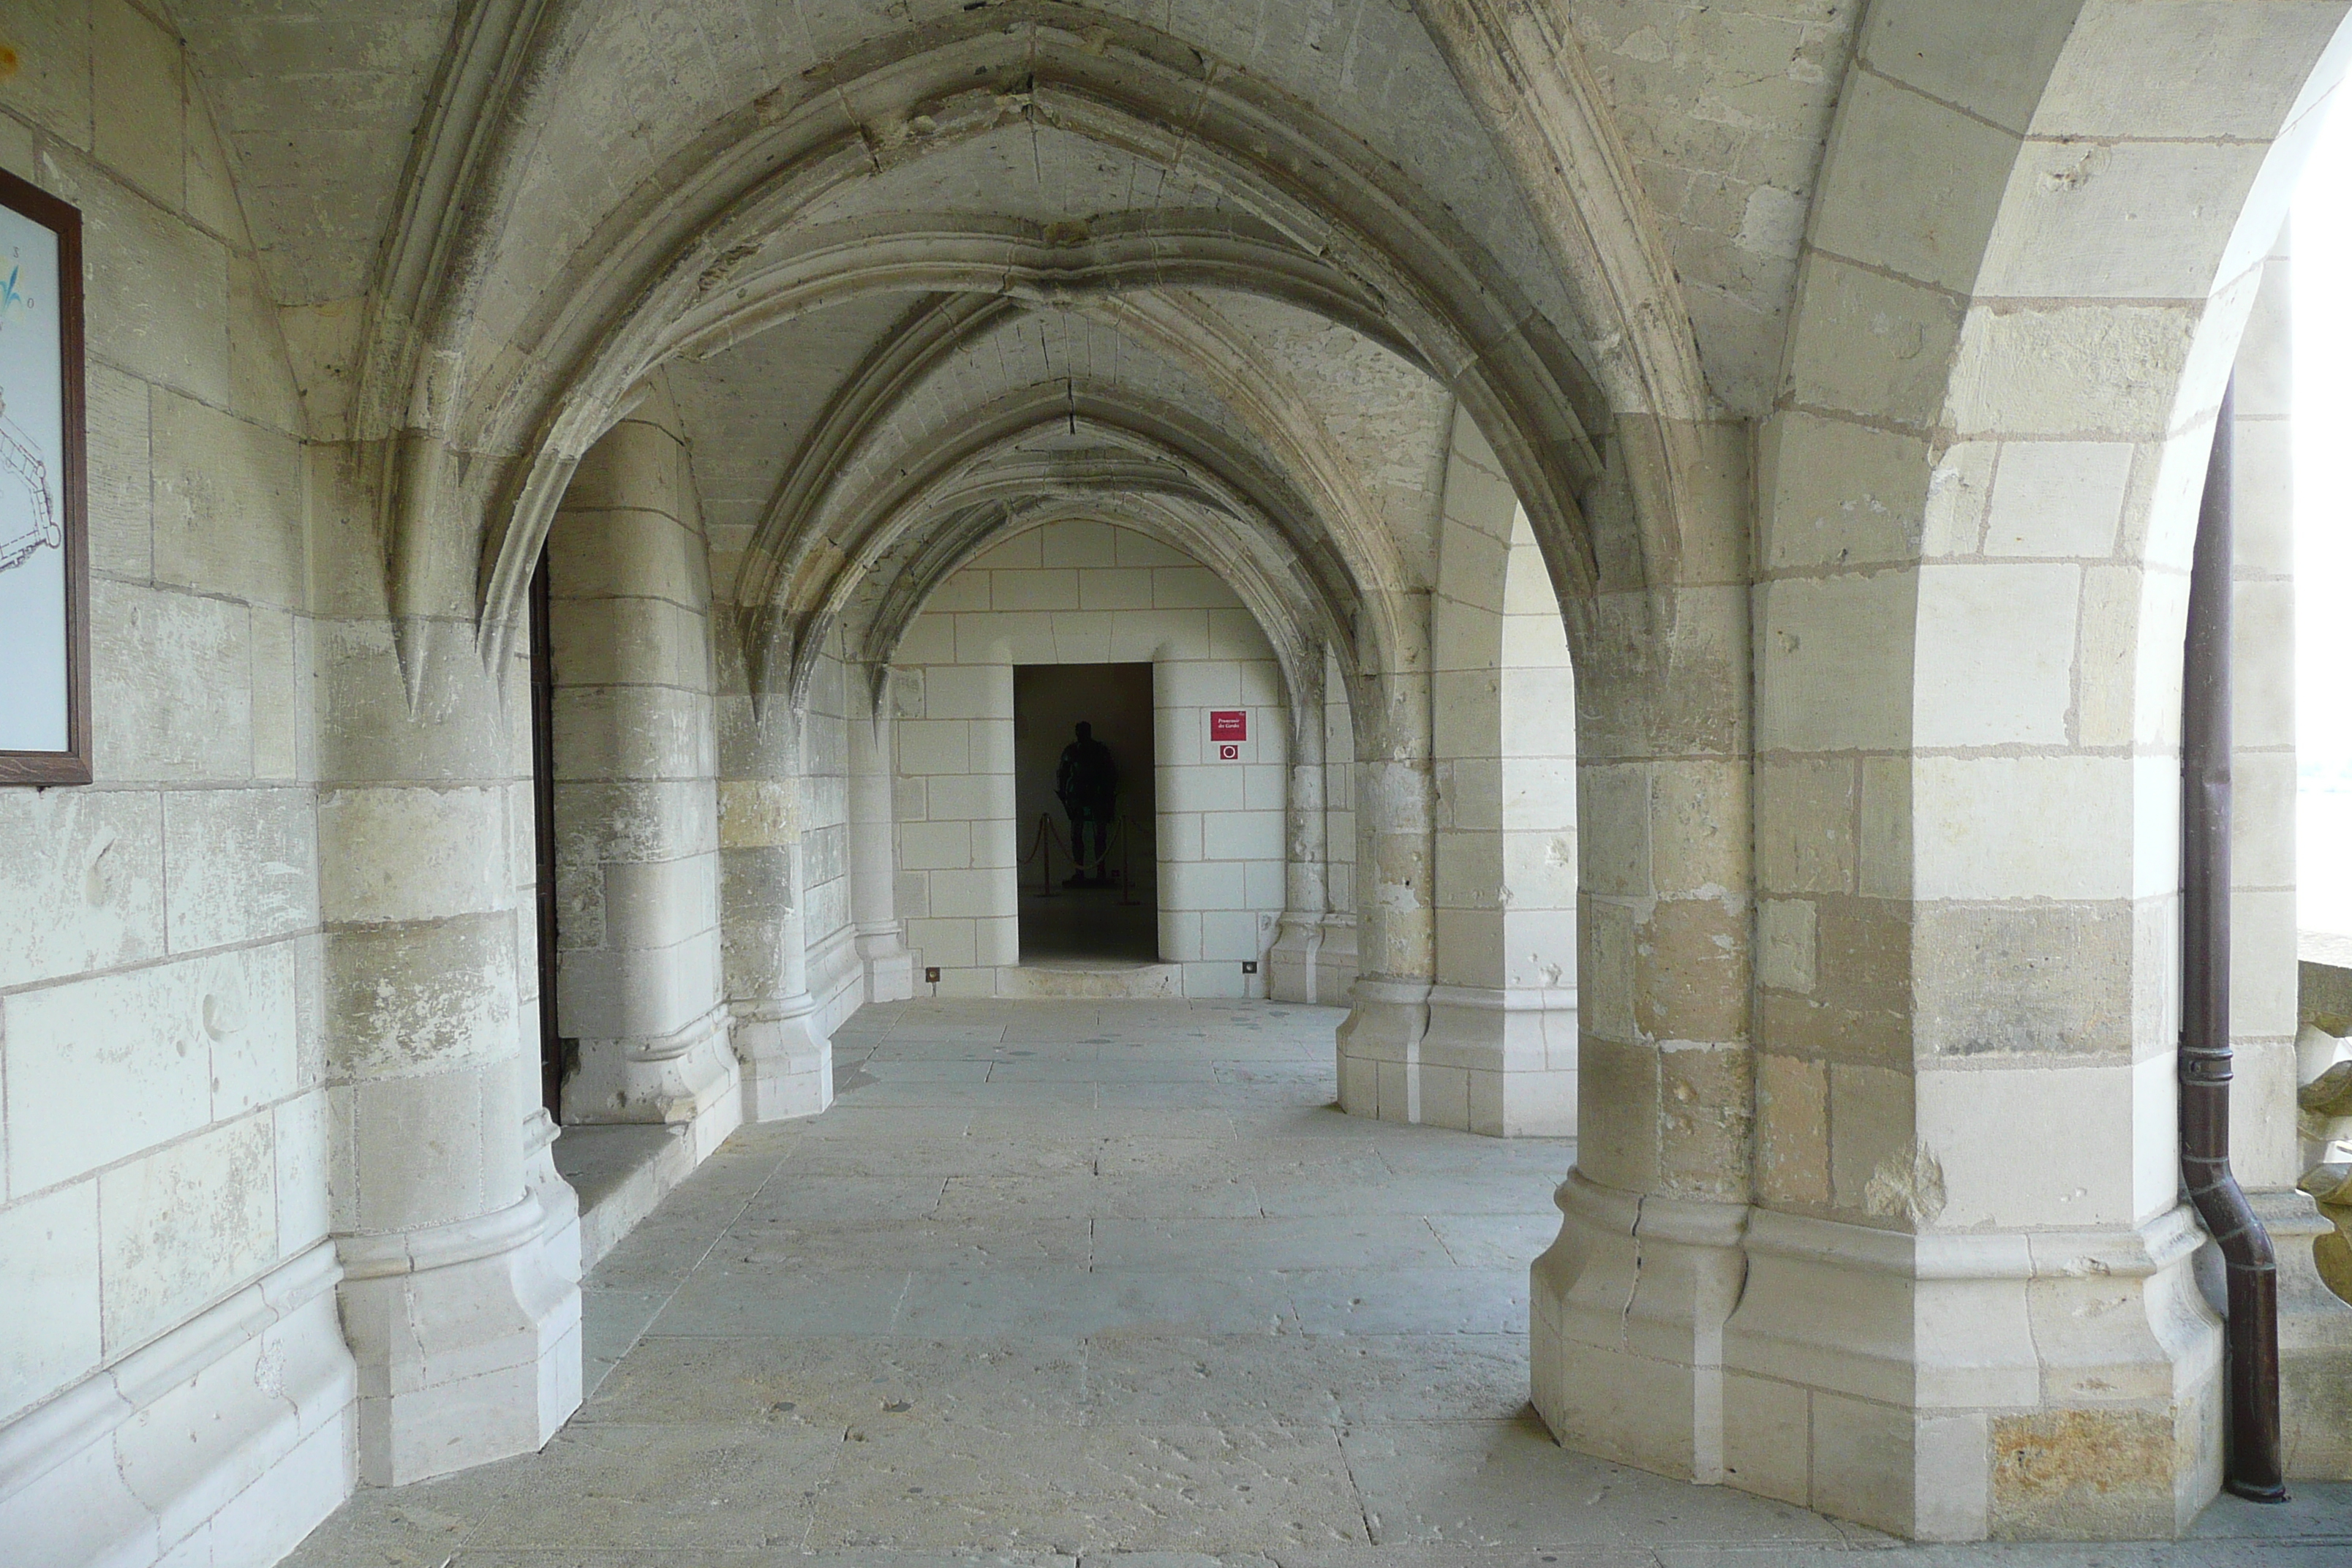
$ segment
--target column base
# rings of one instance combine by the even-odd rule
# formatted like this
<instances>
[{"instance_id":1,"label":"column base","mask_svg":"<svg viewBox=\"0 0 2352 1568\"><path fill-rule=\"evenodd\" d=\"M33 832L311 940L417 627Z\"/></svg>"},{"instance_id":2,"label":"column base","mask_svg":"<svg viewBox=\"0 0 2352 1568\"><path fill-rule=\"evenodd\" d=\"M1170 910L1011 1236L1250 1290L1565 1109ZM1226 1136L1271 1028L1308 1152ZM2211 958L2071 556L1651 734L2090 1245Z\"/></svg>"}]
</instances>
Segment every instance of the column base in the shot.
<instances>
[{"instance_id":1,"label":"column base","mask_svg":"<svg viewBox=\"0 0 2352 1568\"><path fill-rule=\"evenodd\" d=\"M1433 987L1429 995L1429 1028L1419 1051L1425 1087L1442 1073L1466 1074L1466 1119L1442 1123L1489 1136L1574 1137L1577 1131L1578 1009L1575 988ZM1454 1096L1433 1097L1424 1087L1423 1104L1453 1106Z\"/></svg>"},{"instance_id":2,"label":"column base","mask_svg":"<svg viewBox=\"0 0 2352 1568\"><path fill-rule=\"evenodd\" d=\"M576 1203L561 1181L534 1188L519 1203L489 1215L416 1231L336 1238L345 1274L341 1289L341 1319L359 1368L358 1473L362 1485L401 1485L540 1448L579 1405L583 1394Z\"/></svg>"},{"instance_id":3,"label":"column base","mask_svg":"<svg viewBox=\"0 0 2352 1568\"><path fill-rule=\"evenodd\" d=\"M1352 916L1288 910L1282 916L1275 945L1267 956L1268 995L1275 1000L1320 1005L1348 1005L1355 982L1357 966L1356 925Z\"/></svg>"},{"instance_id":4,"label":"column base","mask_svg":"<svg viewBox=\"0 0 2352 1568\"><path fill-rule=\"evenodd\" d=\"M915 990L914 955L904 944L902 925L895 922L886 926L860 928L856 940L857 952L864 968L865 1000L869 1003L882 1003L910 999Z\"/></svg>"},{"instance_id":5,"label":"column base","mask_svg":"<svg viewBox=\"0 0 2352 1568\"><path fill-rule=\"evenodd\" d=\"M2220 1325L2198 1291L2190 1261L2204 1237L2185 1205L2137 1227L2067 1233L1917 1235L1756 1210L1747 1228L1747 1287L1724 1333L1724 1480L1737 1487L1917 1540L2127 1540L2177 1536L2218 1492L2221 1479Z\"/></svg>"},{"instance_id":6,"label":"column base","mask_svg":"<svg viewBox=\"0 0 2352 1568\"><path fill-rule=\"evenodd\" d=\"M1532 1403L1564 1447L1678 1479L1705 1482L1724 1480L1723 1325L1740 1298L1745 1268L1741 1241L1748 1210L1741 1205L1648 1195L1603 1187L1573 1169L1555 1194L1564 1218L1559 1237L1530 1267Z\"/></svg>"},{"instance_id":7,"label":"column base","mask_svg":"<svg viewBox=\"0 0 2352 1568\"><path fill-rule=\"evenodd\" d=\"M580 1040L578 1068L562 1085L562 1113L566 1124L659 1124L688 1126L696 1162L708 1157L740 1123L743 1100L739 1066L728 1038L734 1019L723 1003L678 1031L660 1037Z\"/></svg>"},{"instance_id":8,"label":"column base","mask_svg":"<svg viewBox=\"0 0 2352 1568\"><path fill-rule=\"evenodd\" d=\"M1425 983L1363 977L1355 982L1351 1010L1336 1033L1339 1104L1345 1113L1402 1122L1435 1120L1441 1124L1467 1125L1467 1075L1442 1075L1433 1086L1423 1084L1419 1047L1428 1029L1430 985ZM1424 1088L1434 1088L1434 1101L1424 1099Z\"/></svg>"},{"instance_id":9,"label":"column base","mask_svg":"<svg viewBox=\"0 0 2352 1568\"><path fill-rule=\"evenodd\" d=\"M743 1120L749 1121L774 1121L818 1114L831 1104L835 1091L830 1041L817 1027L814 999L804 992L794 998L736 1005L734 1047L741 1066Z\"/></svg>"}]
</instances>

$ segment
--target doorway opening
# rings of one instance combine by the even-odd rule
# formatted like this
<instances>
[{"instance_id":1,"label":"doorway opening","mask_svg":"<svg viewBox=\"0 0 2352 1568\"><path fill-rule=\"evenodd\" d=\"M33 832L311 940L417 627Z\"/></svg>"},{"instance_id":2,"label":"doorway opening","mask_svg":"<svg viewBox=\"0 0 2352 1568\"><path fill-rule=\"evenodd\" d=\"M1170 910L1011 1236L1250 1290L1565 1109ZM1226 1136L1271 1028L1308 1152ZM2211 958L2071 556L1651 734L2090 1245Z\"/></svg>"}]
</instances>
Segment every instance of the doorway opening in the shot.
<instances>
[{"instance_id":1,"label":"doorway opening","mask_svg":"<svg viewBox=\"0 0 2352 1568\"><path fill-rule=\"evenodd\" d=\"M1019 950L1023 965L1158 962L1153 670L1150 663L1015 666L1013 679L1016 848L1019 855ZM1076 733L1082 723L1091 731L1084 742Z\"/></svg>"}]
</instances>

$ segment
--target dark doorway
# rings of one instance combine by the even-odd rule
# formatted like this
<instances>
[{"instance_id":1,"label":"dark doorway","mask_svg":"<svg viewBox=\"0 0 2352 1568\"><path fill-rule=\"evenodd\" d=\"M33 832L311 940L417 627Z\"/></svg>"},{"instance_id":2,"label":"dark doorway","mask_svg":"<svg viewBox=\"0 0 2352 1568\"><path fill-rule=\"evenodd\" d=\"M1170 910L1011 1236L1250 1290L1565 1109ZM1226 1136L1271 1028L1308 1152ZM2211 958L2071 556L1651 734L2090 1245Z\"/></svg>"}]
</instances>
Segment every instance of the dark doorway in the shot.
<instances>
[{"instance_id":1,"label":"dark doorway","mask_svg":"<svg viewBox=\"0 0 2352 1568\"><path fill-rule=\"evenodd\" d=\"M1157 875L1152 667L1150 663L1023 666L1014 668L1015 825L1020 863L1019 939L1023 964L1157 961ZM1116 764L1118 787L1099 864L1086 868L1095 874L1074 885L1074 849L1094 861L1095 830L1087 828L1082 844L1073 845L1073 826L1055 791L1060 763L1080 721L1087 722Z\"/></svg>"},{"instance_id":2,"label":"dark doorway","mask_svg":"<svg viewBox=\"0 0 2352 1568\"><path fill-rule=\"evenodd\" d=\"M543 1104L551 1117L561 1122L561 1089L564 1066L556 1007L557 945L556 843L554 824L553 684L549 561L544 547L531 577L529 593L530 681L537 887L536 899L541 1072Z\"/></svg>"}]
</instances>

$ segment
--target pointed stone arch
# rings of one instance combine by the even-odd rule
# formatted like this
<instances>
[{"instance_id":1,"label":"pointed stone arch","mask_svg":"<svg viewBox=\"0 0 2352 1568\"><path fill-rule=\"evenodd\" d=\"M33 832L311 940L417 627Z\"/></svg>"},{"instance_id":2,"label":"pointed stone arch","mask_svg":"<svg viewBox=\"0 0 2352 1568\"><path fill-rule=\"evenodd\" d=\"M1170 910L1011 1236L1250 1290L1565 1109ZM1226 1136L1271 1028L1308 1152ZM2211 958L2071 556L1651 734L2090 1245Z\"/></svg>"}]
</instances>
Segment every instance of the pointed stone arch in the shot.
<instances>
[{"instance_id":1,"label":"pointed stone arch","mask_svg":"<svg viewBox=\"0 0 2352 1568\"><path fill-rule=\"evenodd\" d=\"M1405 342L1473 408L1527 499L1557 581L1587 588L1617 569L1652 577L1683 554L1648 486L1627 482L1640 542L1596 548L1584 500L1609 463L1650 458L1603 439L1615 412L1660 404L1675 418L1697 394L1671 381L1689 357L1651 353L1652 371L1628 379L1575 345L1689 336L1666 277L1654 266L1622 266L1598 289L1592 273L1518 258L1507 267L1435 199L1307 105L1164 33L1057 4L998 7L853 48L753 101L713 101L655 183L617 193L609 212L576 220L595 242L554 268L503 230L499 194L514 189L602 6L585 0L518 4L487 10L454 49L428 119L362 360L359 433L382 454L394 603L404 618L452 615L448 530L473 542L477 584L471 612L497 647L533 545L569 469L686 316L761 270L762 248L819 193L875 177L1008 120L1055 126L1213 177L1242 195L1291 254L1227 257L1252 287L1290 279L1329 307L1369 298L1388 338ZM1570 193L1583 206L1637 204L1636 187L1620 168ZM1144 234L1139 248L1182 270L1181 236ZM1517 279L1538 274L1572 323L1533 303ZM1644 231L1621 212L1588 226L1601 237ZM1622 163L1622 151L1601 139L1580 155Z\"/></svg>"}]
</instances>

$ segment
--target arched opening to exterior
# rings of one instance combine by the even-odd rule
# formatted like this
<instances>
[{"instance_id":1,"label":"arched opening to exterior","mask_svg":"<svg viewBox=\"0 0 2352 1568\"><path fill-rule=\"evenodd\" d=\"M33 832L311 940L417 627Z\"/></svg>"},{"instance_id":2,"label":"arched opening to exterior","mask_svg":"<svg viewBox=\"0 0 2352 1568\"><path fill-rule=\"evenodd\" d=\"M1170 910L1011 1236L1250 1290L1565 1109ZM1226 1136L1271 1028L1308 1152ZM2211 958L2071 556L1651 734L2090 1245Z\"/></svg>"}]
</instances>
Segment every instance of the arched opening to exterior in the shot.
<instances>
[{"instance_id":1,"label":"arched opening to exterior","mask_svg":"<svg viewBox=\"0 0 2352 1568\"><path fill-rule=\"evenodd\" d=\"M2297 186L2278 270L2290 275L2285 325L2288 404L2269 410L2271 441L2286 440L2292 470L2292 556L2296 710L2294 730L2298 800L2294 855L2299 930L2352 942L2352 740L2341 692L2326 675L2338 645L2331 610L2352 583L2352 527L2336 486L2336 458L2327 432L2341 426L2352 388L2335 368L2352 331L2346 298L2333 281L2352 247L2338 197L2352 181L2352 115L2329 111Z\"/></svg>"}]
</instances>

